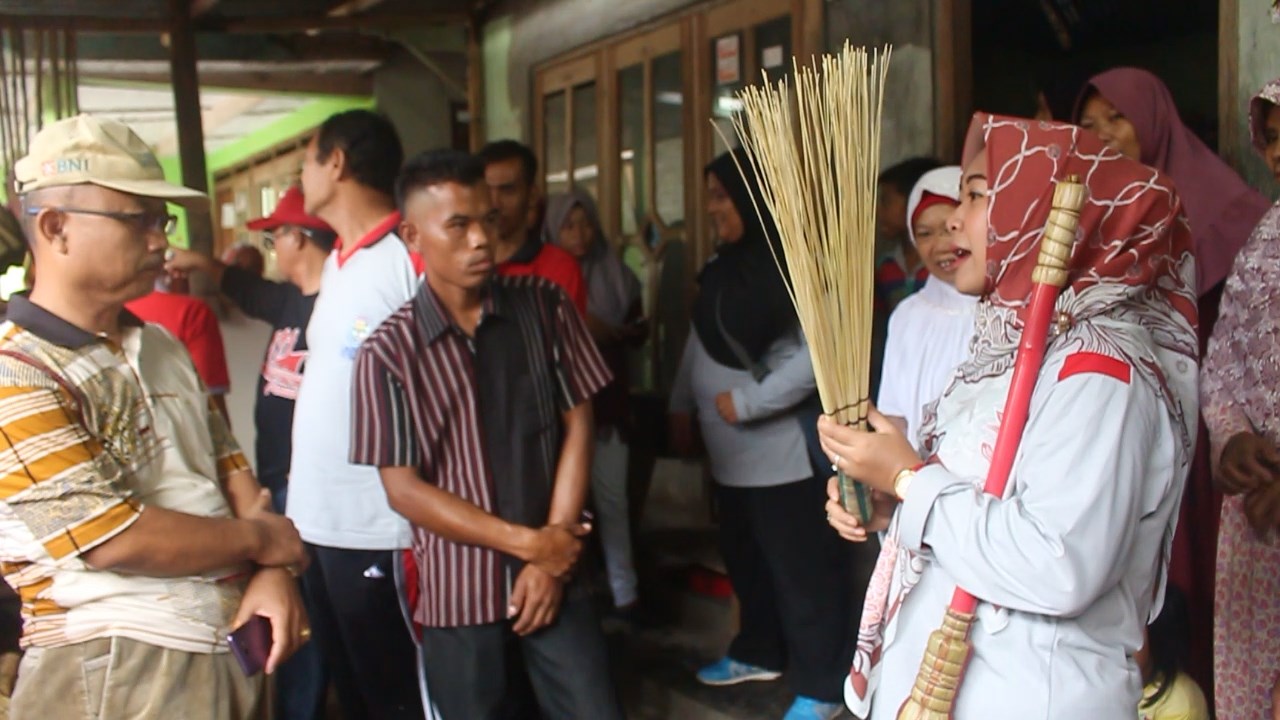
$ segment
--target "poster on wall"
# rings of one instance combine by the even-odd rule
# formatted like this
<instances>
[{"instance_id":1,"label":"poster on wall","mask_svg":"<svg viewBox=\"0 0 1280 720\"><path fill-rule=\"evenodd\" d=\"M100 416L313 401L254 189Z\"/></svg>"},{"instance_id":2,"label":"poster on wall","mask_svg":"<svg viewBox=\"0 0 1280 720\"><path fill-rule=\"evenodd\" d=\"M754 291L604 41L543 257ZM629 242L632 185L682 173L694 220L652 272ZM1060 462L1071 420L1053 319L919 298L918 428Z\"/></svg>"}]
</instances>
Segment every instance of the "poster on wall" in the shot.
<instances>
[{"instance_id":1,"label":"poster on wall","mask_svg":"<svg viewBox=\"0 0 1280 720\"><path fill-rule=\"evenodd\" d=\"M784 61L783 49L782 45L776 45L765 48L762 54L762 67L765 69L774 69L782 66Z\"/></svg>"},{"instance_id":2,"label":"poster on wall","mask_svg":"<svg viewBox=\"0 0 1280 720\"><path fill-rule=\"evenodd\" d=\"M237 226L238 215L234 204L230 202L223 202L220 207L220 224L223 229L229 229Z\"/></svg>"},{"instance_id":3,"label":"poster on wall","mask_svg":"<svg viewBox=\"0 0 1280 720\"><path fill-rule=\"evenodd\" d=\"M741 82L741 63L740 36L736 34L719 37L715 42L716 62L716 79L717 85L726 85Z\"/></svg>"}]
</instances>

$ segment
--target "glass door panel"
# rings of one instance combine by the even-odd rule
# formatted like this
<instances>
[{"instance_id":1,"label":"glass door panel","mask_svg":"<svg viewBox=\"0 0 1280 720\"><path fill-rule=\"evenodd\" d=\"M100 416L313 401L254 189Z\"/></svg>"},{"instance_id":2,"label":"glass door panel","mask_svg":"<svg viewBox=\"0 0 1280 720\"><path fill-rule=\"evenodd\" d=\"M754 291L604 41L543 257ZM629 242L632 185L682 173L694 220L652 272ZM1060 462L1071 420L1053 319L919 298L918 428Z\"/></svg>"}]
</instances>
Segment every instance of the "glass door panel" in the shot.
<instances>
[{"instance_id":1,"label":"glass door panel","mask_svg":"<svg viewBox=\"0 0 1280 720\"><path fill-rule=\"evenodd\" d=\"M637 233L649 206L647 191L648 184L645 170L648 153L645 130L644 64L637 64L619 70L617 78L618 96L619 159L620 227L623 236L630 237Z\"/></svg>"},{"instance_id":2,"label":"glass door panel","mask_svg":"<svg viewBox=\"0 0 1280 720\"><path fill-rule=\"evenodd\" d=\"M599 122L597 111L597 93L595 81L576 86L572 90L572 123L571 127L572 147L573 185L589 193L594 198L598 198L599 172L598 160Z\"/></svg>"},{"instance_id":3,"label":"glass door panel","mask_svg":"<svg viewBox=\"0 0 1280 720\"><path fill-rule=\"evenodd\" d=\"M653 210L667 228L682 226L685 219L685 192L684 81L682 69L682 52L676 51L654 58L651 67L653 86L652 108L654 148L653 153L655 189Z\"/></svg>"},{"instance_id":4,"label":"glass door panel","mask_svg":"<svg viewBox=\"0 0 1280 720\"><path fill-rule=\"evenodd\" d=\"M567 191L569 187L568 156L567 140L568 132L568 104L567 91L558 91L545 96L543 100L544 133L543 146L544 185L547 193L552 194Z\"/></svg>"}]
</instances>

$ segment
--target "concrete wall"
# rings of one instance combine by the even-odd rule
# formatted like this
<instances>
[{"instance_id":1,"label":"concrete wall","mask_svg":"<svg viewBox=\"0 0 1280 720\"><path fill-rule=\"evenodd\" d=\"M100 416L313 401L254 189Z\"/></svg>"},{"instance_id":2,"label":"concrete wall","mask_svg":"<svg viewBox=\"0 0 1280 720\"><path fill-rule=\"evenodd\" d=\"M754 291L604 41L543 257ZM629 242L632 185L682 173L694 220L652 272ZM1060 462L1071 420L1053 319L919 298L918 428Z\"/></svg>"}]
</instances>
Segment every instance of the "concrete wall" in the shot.
<instances>
[{"instance_id":1,"label":"concrete wall","mask_svg":"<svg viewBox=\"0 0 1280 720\"><path fill-rule=\"evenodd\" d=\"M826 45L828 50L839 50L846 39L855 46L875 47L892 44L892 55L882 120L881 165L887 166L908 157L933 154L935 126L934 101L933 0L896 0L892 2L869 2L865 0L830 0L826 5Z\"/></svg>"},{"instance_id":2,"label":"concrete wall","mask_svg":"<svg viewBox=\"0 0 1280 720\"><path fill-rule=\"evenodd\" d=\"M1276 185L1269 171L1253 149L1249 141L1247 103L1262 85L1280 75L1280 26L1270 20L1270 0L1221 0L1234 5L1227 10L1235 12L1237 45L1234 49L1234 73L1230 62L1224 63L1227 72L1223 73L1221 92L1223 126L1220 131L1222 155L1238 169L1250 183L1271 197L1275 198L1280 186ZM1228 60L1233 49L1223 48Z\"/></svg>"},{"instance_id":3,"label":"concrete wall","mask_svg":"<svg viewBox=\"0 0 1280 720\"><path fill-rule=\"evenodd\" d=\"M378 109L385 114L397 128L407 157L425 150L452 146L452 128L451 103L465 102L466 63L464 54L433 53L425 55L435 68L431 70L409 51L401 51L374 73L374 93Z\"/></svg>"},{"instance_id":4,"label":"concrete wall","mask_svg":"<svg viewBox=\"0 0 1280 720\"><path fill-rule=\"evenodd\" d=\"M453 120L450 109L452 103L466 103L467 73L465 29L455 26L435 26L400 30L378 36L398 43L400 50L373 73L374 92L377 108L388 116L399 132L406 154L411 155L424 150L451 146Z\"/></svg>"}]
</instances>

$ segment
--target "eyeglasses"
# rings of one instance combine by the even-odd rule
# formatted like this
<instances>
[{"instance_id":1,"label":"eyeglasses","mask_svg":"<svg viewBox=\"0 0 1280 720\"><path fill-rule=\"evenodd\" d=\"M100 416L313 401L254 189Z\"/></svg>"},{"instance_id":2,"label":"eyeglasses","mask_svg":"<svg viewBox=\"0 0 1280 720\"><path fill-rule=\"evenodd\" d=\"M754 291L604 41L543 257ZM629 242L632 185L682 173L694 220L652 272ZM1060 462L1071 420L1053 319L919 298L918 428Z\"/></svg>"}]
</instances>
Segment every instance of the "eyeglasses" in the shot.
<instances>
[{"instance_id":1,"label":"eyeglasses","mask_svg":"<svg viewBox=\"0 0 1280 720\"><path fill-rule=\"evenodd\" d=\"M177 217L171 214L159 212L144 211L130 213L57 206L50 207L32 207L26 208L26 215L35 216L41 211L46 209L64 213L96 216L110 218L127 225L142 233L160 233L166 236L172 235L176 228Z\"/></svg>"},{"instance_id":2,"label":"eyeglasses","mask_svg":"<svg viewBox=\"0 0 1280 720\"><path fill-rule=\"evenodd\" d=\"M274 250L276 244L277 238L291 230L298 232L305 238L312 241L317 241L317 236L314 230L307 228L292 226L282 226L273 230L266 230L262 232L264 245L267 250Z\"/></svg>"}]
</instances>

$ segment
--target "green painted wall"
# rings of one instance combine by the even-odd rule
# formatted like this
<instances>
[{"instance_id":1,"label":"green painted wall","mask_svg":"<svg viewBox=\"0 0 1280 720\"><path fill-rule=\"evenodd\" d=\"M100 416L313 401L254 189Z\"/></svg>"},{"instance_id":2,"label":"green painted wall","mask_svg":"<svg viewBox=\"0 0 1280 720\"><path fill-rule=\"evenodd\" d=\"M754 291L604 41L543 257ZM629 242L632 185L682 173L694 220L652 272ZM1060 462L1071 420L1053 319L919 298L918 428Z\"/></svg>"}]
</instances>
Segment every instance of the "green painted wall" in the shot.
<instances>
[{"instance_id":1,"label":"green painted wall","mask_svg":"<svg viewBox=\"0 0 1280 720\"><path fill-rule=\"evenodd\" d=\"M369 109L375 106L373 98L347 97L323 97L313 100L293 113L212 152L207 154L208 187L212 190L214 186L213 174L236 165L260 153L316 127L332 114L352 109ZM158 158L167 179L172 182L181 183L181 166L178 156L166 156ZM172 240L175 244L185 247L188 243L186 212L178 209L178 227Z\"/></svg>"},{"instance_id":2,"label":"green painted wall","mask_svg":"<svg viewBox=\"0 0 1280 720\"><path fill-rule=\"evenodd\" d=\"M1248 106L1253 96L1266 83L1276 78L1280 64L1280 27L1271 19L1272 3L1268 0L1236 0L1238 17L1238 39L1235 77L1226 78L1225 87L1219 88L1219 104L1229 104L1229 112L1221 112L1227 126L1219 128L1220 140L1218 149L1254 187L1258 188L1270 197L1275 197L1280 188L1271 172L1255 151L1250 141Z\"/></svg>"},{"instance_id":3,"label":"green painted wall","mask_svg":"<svg viewBox=\"0 0 1280 720\"><path fill-rule=\"evenodd\" d=\"M208 154L207 163L210 172L214 173L243 161L249 157L316 127L331 115L351 109L371 109L375 106L373 98L334 97L317 98L293 113L253 133Z\"/></svg>"}]
</instances>

